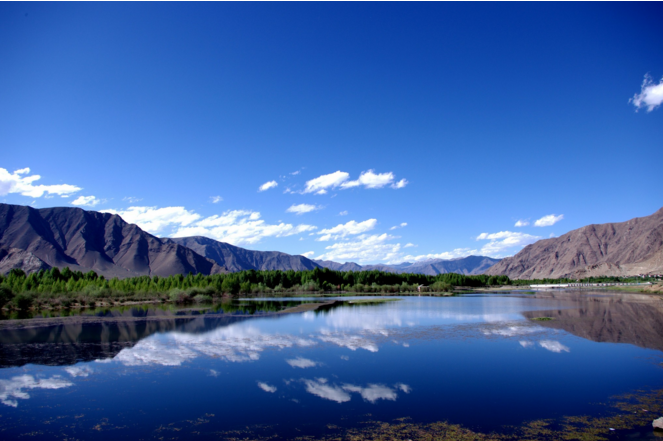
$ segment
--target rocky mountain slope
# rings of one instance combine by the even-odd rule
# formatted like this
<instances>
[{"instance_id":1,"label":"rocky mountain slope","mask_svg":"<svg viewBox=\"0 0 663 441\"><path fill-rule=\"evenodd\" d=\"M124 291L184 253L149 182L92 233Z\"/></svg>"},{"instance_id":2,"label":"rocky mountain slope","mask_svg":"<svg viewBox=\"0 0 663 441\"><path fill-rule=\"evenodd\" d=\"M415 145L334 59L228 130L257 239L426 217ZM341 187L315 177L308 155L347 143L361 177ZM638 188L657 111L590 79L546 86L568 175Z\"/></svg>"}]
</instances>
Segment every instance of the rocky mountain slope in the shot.
<instances>
[{"instance_id":1,"label":"rocky mountain slope","mask_svg":"<svg viewBox=\"0 0 663 441\"><path fill-rule=\"evenodd\" d=\"M13 268L22 268L26 273L54 267L67 267L85 272L92 270L107 277L117 277L121 278L145 275L160 276L193 273L213 274L227 271L225 268L185 247L168 240L163 240L145 232L135 225L129 224L116 215L66 207L38 209L25 206L0 204L0 273L6 273Z\"/></svg>"},{"instance_id":2,"label":"rocky mountain slope","mask_svg":"<svg viewBox=\"0 0 663 441\"><path fill-rule=\"evenodd\" d=\"M259 270L294 270L298 271L311 270L321 266L317 263L301 255L292 255L275 251L254 251L245 249L204 237L196 236L192 237L163 239L186 247L226 268L232 272L252 269Z\"/></svg>"},{"instance_id":3,"label":"rocky mountain slope","mask_svg":"<svg viewBox=\"0 0 663 441\"><path fill-rule=\"evenodd\" d=\"M576 278L595 276L625 276L639 274L663 273L663 208L650 216L635 218L625 222L590 225L577 229L556 238L541 240L526 247L514 256L506 258L487 270L485 274L496 275L506 274L513 279L532 279L565 277Z\"/></svg>"},{"instance_id":4,"label":"rocky mountain slope","mask_svg":"<svg viewBox=\"0 0 663 441\"><path fill-rule=\"evenodd\" d=\"M315 260L314 262L324 267L341 271L362 271L377 270L398 273L414 273L430 275L434 275L454 272L459 274L472 275L481 274L501 260L483 256L468 256L468 257L449 260L437 259L413 263L407 262L396 265L369 265L361 266L352 262L347 262L343 264L331 261L325 261Z\"/></svg>"}]
</instances>

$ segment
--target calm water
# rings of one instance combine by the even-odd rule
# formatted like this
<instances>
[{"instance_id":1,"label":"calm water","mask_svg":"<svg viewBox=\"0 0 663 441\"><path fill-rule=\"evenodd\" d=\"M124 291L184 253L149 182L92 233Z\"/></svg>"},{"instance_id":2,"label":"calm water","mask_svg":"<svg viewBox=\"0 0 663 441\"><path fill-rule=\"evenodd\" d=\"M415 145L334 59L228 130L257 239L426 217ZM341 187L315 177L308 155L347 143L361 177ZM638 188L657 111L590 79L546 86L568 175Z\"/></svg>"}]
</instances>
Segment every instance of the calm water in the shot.
<instances>
[{"instance_id":1,"label":"calm water","mask_svg":"<svg viewBox=\"0 0 663 441\"><path fill-rule=\"evenodd\" d=\"M236 429L286 439L304 435L321 436L337 427L352 427L366 420L391 421L405 416L422 423L444 420L483 432L498 431L531 420L606 412L603 403L613 396L639 390L663 389L663 316L660 302L620 302L609 296L559 295L552 297L490 294L446 298L406 297L399 301L366 305L345 303L316 312L268 315L258 307L239 312L191 313L137 308L109 318L74 320L71 324L0 331L0 434L4 440L30 434L32 439L115 439L123 436L135 439L226 438ZM551 321L534 321L527 318L552 317ZM276 310L293 303L277 303Z\"/></svg>"}]
</instances>

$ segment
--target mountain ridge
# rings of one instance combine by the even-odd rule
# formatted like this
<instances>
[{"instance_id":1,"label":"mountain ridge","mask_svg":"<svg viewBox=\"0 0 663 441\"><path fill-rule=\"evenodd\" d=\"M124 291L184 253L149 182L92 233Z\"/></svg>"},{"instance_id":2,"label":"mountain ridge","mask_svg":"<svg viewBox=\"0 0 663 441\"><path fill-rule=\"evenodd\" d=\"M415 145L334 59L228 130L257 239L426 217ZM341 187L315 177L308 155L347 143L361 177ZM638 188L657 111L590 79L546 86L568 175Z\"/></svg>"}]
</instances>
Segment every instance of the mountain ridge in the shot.
<instances>
[{"instance_id":1,"label":"mountain ridge","mask_svg":"<svg viewBox=\"0 0 663 441\"><path fill-rule=\"evenodd\" d=\"M663 207L651 215L632 219L623 222L588 225L569 232L556 238L544 239L527 246L514 256L506 258L484 273L490 275L506 275L513 279L534 279L566 277L579 279L587 277L606 276L628 276L663 272Z\"/></svg>"}]
</instances>

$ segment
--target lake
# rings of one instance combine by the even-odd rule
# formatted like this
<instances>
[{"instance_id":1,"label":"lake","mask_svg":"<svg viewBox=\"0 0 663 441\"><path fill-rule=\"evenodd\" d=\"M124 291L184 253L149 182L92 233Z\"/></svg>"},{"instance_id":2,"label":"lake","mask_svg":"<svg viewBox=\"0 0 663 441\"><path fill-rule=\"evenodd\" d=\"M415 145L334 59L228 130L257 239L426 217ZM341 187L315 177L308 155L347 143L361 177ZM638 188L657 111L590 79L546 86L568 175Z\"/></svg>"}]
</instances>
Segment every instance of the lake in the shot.
<instances>
[{"instance_id":1,"label":"lake","mask_svg":"<svg viewBox=\"0 0 663 441\"><path fill-rule=\"evenodd\" d=\"M376 297L302 298L243 300L204 310L145 307L86 312L66 317L0 321L0 433L3 439L214 439L377 439L423 439L432 432L442 439L574 439L654 439L650 421L663 415L663 301L661 297L619 293L558 291L535 293L470 294L451 297L403 297L398 301L351 303ZM287 313L292 306L311 301L328 303L315 310Z\"/></svg>"}]
</instances>

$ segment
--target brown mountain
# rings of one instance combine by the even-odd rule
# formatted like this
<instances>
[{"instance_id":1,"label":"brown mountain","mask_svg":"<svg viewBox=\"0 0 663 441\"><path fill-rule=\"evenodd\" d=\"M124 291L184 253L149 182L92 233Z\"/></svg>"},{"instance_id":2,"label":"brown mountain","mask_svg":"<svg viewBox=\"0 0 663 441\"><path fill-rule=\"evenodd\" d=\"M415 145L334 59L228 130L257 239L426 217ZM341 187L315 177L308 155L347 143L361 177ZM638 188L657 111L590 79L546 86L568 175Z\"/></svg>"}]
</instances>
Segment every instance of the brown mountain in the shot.
<instances>
[{"instance_id":1,"label":"brown mountain","mask_svg":"<svg viewBox=\"0 0 663 441\"><path fill-rule=\"evenodd\" d=\"M258 251L248 250L201 236L175 238L165 239L186 247L226 268L232 272L252 269L259 270L288 270L303 271L321 267L317 263L301 255L291 255L276 251Z\"/></svg>"},{"instance_id":2,"label":"brown mountain","mask_svg":"<svg viewBox=\"0 0 663 441\"><path fill-rule=\"evenodd\" d=\"M165 276L192 273L214 274L226 271L223 267L185 247L171 241L158 238L145 232L137 226L126 222L116 215L65 207L38 209L24 206L0 204L0 273L6 273L13 268L21 268L28 272L55 267L67 267L85 272L92 270L107 277L117 277L121 278L145 275Z\"/></svg>"},{"instance_id":3,"label":"brown mountain","mask_svg":"<svg viewBox=\"0 0 663 441\"><path fill-rule=\"evenodd\" d=\"M626 343L636 345L641 347L663 351L663 304L659 296L632 294L609 294L605 292L592 296L588 291L578 292L561 291L559 292L541 292L536 294L537 298L553 298L561 300L569 299L573 301L574 307L540 311L531 311L523 312L524 316L531 319L537 317L551 317L552 321L536 321L537 325L557 329L561 329L583 338L598 342Z\"/></svg>"},{"instance_id":4,"label":"brown mountain","mask_svg":"<svg viewBox=\"0 0 663 441\"><path fill-rule=\"evenodd\" d=\"M532 279L565 277L578 278L594 276L625 276L639 274L656 274L663 273L663 208L650 216L635 218L625 222L590 225L572 231L556 238L541 240L526 247L514 256L506 258L488 269L484 274L495 275L505 274L514 279Z\"/></svg>"}]
</instances>

